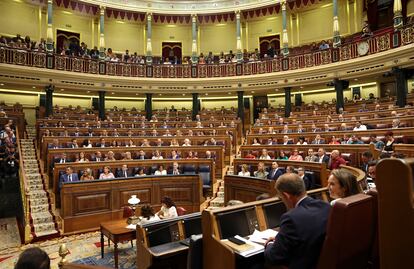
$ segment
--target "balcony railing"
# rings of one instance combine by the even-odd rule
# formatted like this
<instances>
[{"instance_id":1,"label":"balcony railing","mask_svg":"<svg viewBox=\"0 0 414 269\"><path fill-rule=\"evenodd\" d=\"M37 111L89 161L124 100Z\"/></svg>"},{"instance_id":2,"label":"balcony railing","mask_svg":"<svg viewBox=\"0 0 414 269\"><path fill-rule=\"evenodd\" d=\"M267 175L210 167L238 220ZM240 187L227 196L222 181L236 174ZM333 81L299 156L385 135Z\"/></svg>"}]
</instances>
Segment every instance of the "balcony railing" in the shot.
<instances>
[{"instance_id":1,"label":"balcony railing","mask_svg":"<svg viewBox=\"0 0 414 269\"><path fill-rule=\"evenodd\" d=\"M0 63L4 63L17 65L75 72L102 75L129 77L179 78L213 78L222 77L245 76L300 69L319 66L337 62L341 62L382 52L384 51L414 43L414 25L407 25L398 31L391 28L384 29L367 38L355 38L351 41L344 44L337 48L329 48L329 49L297 54L263 61L239 63L215 64L181 65L150 65L126 63L102 61L92 59L57 55L6 47L0 47ZM368 50L365 55L358 54L358 47L361 42L368 42Z\"/></svg>"}]
</instances>

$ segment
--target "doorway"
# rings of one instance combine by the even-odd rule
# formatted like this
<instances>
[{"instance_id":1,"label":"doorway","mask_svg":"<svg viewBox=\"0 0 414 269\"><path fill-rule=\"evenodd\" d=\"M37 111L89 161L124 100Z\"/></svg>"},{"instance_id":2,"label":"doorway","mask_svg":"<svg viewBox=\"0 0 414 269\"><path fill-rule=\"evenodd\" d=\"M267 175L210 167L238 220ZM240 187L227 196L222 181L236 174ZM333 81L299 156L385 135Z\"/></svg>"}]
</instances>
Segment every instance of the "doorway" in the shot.
<instances>
[{"instance_id":1,"label":"doorway","mask_svg":"<svg viewBox=\"0 0 414 269\"><path fill-rule=\"evenodd\" d=\"M171 63L179 64L181 63L182 55L182 43L180 42L162 42L162 61L165 62L167 58Z\"/></svg>"}]
</instances>

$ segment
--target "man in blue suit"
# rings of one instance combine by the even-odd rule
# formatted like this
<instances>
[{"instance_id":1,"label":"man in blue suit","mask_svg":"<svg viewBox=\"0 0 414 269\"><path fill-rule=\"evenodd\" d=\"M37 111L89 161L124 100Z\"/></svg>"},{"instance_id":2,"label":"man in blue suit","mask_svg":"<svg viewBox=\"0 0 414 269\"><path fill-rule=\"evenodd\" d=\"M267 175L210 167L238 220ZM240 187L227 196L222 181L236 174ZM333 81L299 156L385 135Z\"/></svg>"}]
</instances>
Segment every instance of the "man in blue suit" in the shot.
<instances>
[{"instance_id":1,"label":"man in blue suit","mask_svg":"<svg viewBox=\"0 0 414 269\"><path fill-rule=\"evenodd\" d=\"M297 174L291 173L280 176L275 185L277 194L284 203L288 211L281 216L280 230L276 237L268 240L265 246L264 256L266 262L272 265L277 265L286 266L290 269L309 269L316 268L321 249L325 238L326 230L330 209L330 205L323 201L314 199L306 195L306 189L303 181Z\"/></svg>"},{"instance_id":2,"label":"man in blue suit","mask_svg":"<svg viewBox=\"0 0 414 269\"><path fill-rule=\"evenodd\" d=\"M60 179L60 183L75 182L79 181L78 175L77 173L73 173L73 169L71 167L67 167L66 169L66 173L61 176Z\"/></svg>"},{"instance_id":3,"label":"man in blue suit","mask_svg":"<svg viewBox=\"0 0 414 269\"><path fill-rule=\"evenodd\" d=\"M273 180L277 180L283 173L283 171L278 167L278 163L276 162L272 162L271 169L269 172L268 177L268 179Z\"/></svg>"}]
</instances>

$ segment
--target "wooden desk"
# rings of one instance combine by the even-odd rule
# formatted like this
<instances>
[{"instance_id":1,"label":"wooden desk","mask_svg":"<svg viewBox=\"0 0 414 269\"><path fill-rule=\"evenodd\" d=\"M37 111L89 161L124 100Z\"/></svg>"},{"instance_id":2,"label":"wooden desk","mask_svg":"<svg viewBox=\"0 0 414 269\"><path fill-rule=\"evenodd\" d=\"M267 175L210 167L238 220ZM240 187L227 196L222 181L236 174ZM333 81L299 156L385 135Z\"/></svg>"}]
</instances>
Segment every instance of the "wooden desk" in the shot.
<instances>
[{"instance_id":1,"label":"wooden desk","mask_svg":"<svg viewBox=\"0 0 414 269\"><path fill-rule=\"evenodd\" d=\"M201 215L198 211L198 213L189 214L170 219L166 219L141 225L137 225L137 244L137 269L158 268L168 268L183 269L187 268L187 256L189 247L186 245L181 243L182 240L189 238L193 235L202 233L201 222Z\"/></svg>"},{"instance_id":2,"label":"wooden desk","mask_svg":"<svg viewBox=\"0 0 414 269\"><path fill-rule=\"evenodd\" d=\"M118 268L118 242L129 241L136 239L136 230L126 228L127 224L125 219L120 220L111 221L107 222L100 223L101 241L101 257L104 258L104 236L105 236L114 243L114 256L115 268Z\"/></svg>"}]
</instances>

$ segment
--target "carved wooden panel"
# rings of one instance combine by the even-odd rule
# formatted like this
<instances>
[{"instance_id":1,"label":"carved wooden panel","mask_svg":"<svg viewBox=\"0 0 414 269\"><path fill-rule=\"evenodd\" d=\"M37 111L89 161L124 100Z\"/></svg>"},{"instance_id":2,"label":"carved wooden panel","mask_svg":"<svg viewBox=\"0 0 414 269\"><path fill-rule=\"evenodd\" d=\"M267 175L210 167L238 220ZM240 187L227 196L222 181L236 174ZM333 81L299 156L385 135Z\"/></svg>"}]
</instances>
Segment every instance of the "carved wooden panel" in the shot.
<instances>
[{"instance_id":1,"label":"carved wooden panel","mask_svg":"<svg viewBox=\"0 0 414 269\"><path fill-rule=\"evenodd\" d=\"M148 186L150 187L136 189L134 190L121 191L120 194L120 205L121 207L129 205L128 204L128 199L133 195L137 195L137 196L140 200L140 204L150 204L152 200L151 191L151 186Z\"/></svg>"},{"instance_id":2,"label":"carved wooden panel","mask_svg":"<svg viewBox=\"0 0 414 269\"><path fill-rule=\"evenodd\" d=\"M97 212L105 210L110 210L110 192L108 192L97 194L92 194L93 190L91 190L91 194L86 194L74 196L72 202L73 200L73 215L89 214L95 212Z\"/></svg>"},{"instance_id":3,"label":"carved wooden panel","mask_svg":"<svg viewBox=\"0 0 414 269\"><path fill-rule=\"evenodd\" d=\"M188 186L178 187L164 187L160 186L160 194L161 198L165 196L171 197L173 201L178 202L190 202L192 199L192 195L193 189L191 186L187 187Z\"/></svg>"}]
</instances>

